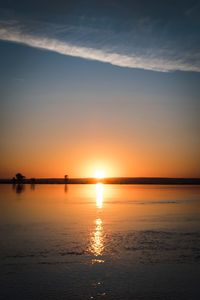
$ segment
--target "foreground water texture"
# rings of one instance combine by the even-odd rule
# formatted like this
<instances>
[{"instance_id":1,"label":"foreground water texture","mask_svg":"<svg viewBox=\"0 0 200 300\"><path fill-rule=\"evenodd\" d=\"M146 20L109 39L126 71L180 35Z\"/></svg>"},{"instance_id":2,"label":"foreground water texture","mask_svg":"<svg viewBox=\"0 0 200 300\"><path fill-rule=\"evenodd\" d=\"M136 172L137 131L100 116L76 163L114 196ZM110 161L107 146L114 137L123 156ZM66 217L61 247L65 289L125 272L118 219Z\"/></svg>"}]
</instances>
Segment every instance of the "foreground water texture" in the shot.
<instances>
[{"instance_id":1,"label":"foreground water texture","mask_svg":"<svg viewBox=\"0 0 200 300\"><path fill-rule=\"evenodd\" d=\"M1 234L0 257L0 299L53 299L75 299L120 299L124 300L157 299L200 299L199 279L200 275L200 186L182 186L104 185L99 183L95 185L52 185L20 186L0 185L0 230Z\"/></svg>"}]
</instances>

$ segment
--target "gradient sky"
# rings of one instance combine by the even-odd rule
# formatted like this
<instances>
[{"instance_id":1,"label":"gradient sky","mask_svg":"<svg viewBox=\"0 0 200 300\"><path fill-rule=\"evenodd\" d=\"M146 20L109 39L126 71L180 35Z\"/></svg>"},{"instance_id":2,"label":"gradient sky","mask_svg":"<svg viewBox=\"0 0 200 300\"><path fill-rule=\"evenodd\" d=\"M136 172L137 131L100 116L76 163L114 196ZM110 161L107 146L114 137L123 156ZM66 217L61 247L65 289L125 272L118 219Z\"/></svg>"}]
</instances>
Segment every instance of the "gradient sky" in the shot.
<instances>
[{"instance_id":1,"label":"gradient sky","mask_svg":"<svg viewBox=\"0 0 200 300\"><path fill-rule=\"evenodd\" d=\"M0 177L10 177L20 172L29 177L62 177L65 173L72 177L93 176L96 169L104 169L107 176L173 176L200 177L200 113L200 1L141 1L116 0L54 1L54 4L43 0L27 1L1 0L0 5Z\"/></svg>"}]
</instances>

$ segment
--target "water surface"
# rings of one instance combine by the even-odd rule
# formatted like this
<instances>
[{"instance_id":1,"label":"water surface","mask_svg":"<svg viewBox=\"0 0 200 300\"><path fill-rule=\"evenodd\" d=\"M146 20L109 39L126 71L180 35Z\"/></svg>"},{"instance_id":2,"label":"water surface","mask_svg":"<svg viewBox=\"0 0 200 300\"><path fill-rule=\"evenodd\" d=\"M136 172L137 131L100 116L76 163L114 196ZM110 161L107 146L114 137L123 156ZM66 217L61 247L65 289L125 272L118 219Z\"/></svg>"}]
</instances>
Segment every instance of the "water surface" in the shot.
<instances>
[{"instance_id":1,"label":"water surface","mask_svg":"<svg viewBox=\"0 0 200 300\"><path fill-rule=\"evenodd\" d=\"M200 187L196 186L111 185L98 184L94 185L30 185L20 186L0 185L0 219L1 241L0 250L1 268L0 275L1 299L130 299L199 299L200 257Z\"/></svg>"}]
</instances>

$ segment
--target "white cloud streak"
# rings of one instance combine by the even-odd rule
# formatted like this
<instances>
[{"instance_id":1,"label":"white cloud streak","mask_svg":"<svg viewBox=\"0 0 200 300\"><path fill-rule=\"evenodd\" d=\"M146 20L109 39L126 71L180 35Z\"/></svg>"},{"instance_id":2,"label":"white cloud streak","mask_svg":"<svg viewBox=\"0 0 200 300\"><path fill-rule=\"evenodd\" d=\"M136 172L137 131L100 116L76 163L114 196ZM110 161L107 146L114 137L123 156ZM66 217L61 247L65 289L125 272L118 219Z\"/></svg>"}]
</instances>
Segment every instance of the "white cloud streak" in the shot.
<instances>
[{"instance_id":1,"label":"white cloud streak","mask_svg":"<svg viewBox=\"0 0 200 300\"><path fill-rule=\"evenodd\" d=\"M149 51L141 55L137 53L128 54L118 53L114 50L110 49L106 49L106 47L99 49L94 47L82 46L77 45L72 43L63 41L55 38L44 37L35 35L31 33L24 33L17 25L15 29L12 23L12 26L2 26L0 23L0 39L6 41L23 44L32 47L55 52L61 54L85 59L98 61L111 64L117 66L121 67L136 68L157 71L165 72L174 71L189 71L200 72L200 57L197 58L198 64L189 63L180 55L177 59L177 54L173 59L173 56L169 58L164 56L156 57L154 53L149 53ZM162 54L162 48L161 51Z\"/></svg>"}]
</instances>

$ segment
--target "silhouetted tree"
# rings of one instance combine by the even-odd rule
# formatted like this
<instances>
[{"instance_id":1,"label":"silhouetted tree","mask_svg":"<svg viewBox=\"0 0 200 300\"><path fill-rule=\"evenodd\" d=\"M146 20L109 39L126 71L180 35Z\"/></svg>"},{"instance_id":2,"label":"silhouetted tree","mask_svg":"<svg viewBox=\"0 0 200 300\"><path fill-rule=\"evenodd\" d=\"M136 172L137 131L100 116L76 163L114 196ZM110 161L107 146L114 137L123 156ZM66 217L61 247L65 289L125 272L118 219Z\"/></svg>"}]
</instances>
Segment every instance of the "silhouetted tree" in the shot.
<instances>
[{"instance_id":1,"label":"silhouetted tree","mask_svg":"<svg viewBox=\"0 0 200 300\"><path fill-rule=\"evenodd\" d=\"M64 176L65 182L68 182L68 175L66 175Z\"/></svg>"},{"instance_id":2,"label":"silhouetted tree","mask_svg":"<svg viewBox=\"0 0 200 300\"><path fill-rule=\"evenodd\" d=\"M12 183L15 184L16 182L16 178L14 176L12 179Z\"/></svg>"},{"instance_id":3,"label":"silhouetted tree","mask_svg":"<svg viewBox=\"0 0 200 300\"><path fill-rule=\"evenodd\" d=\"M18 173L15 175L18 182L23 182L23 181L25 178L25 176L20 173Z\"/></svg>"}]
</instances>

